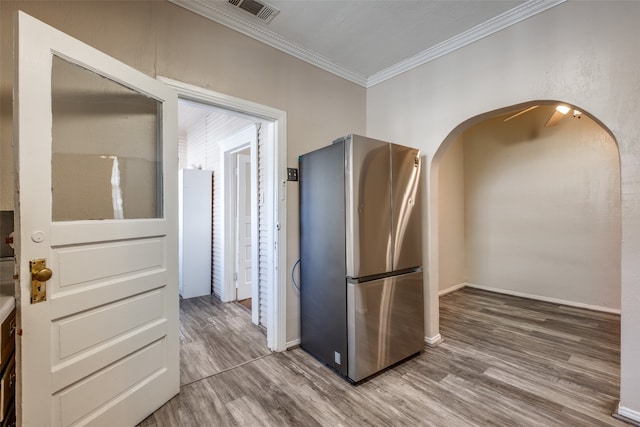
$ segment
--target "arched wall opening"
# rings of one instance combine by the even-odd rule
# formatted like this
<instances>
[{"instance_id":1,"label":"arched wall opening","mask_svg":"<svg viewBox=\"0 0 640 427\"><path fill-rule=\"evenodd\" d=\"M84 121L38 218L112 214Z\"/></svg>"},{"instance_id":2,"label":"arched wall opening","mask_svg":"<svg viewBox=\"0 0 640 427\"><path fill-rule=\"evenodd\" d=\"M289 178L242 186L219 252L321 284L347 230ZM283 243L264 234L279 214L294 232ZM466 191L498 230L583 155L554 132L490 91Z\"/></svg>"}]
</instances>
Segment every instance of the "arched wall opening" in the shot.
<instances>
[{"instance_id":1,"label":"arched wall opening","mask_svg":"<svg viewBox=\"0 0 640 427\"><path fill-rule=\"evenodd\" d=\"M423 235L426 316L425 333L427 342L436 342L439 334L438 285L437 271L437 228L431 225L438 215L435 209L438 197L429 190L436 187L437 174L430 172L432 160L445 139L473 124L468 120L480 122L484 112L492 112L488 116L503 113L495 110L534 100L566 100L602 122L616 140L620 152L622 237L621 250L620 402L618 413L640 423L640 312L637 308L640 303L640 166L640 128L637 121L640 110L640 75L637 71L637 39L628 35L639 33L640 8L636 2L616 2L616 8L608 2L565 2L535 16L367 89L366 135L417 147L426 155L424 196L427 203Z\"/></svg>"},{"instance_id":2,"label":"arched wall opening","mask_svg":"<svg viewBox=\"0 0 640 427\"><path fill-rule=\"evenodd\" d=\"M617 143L611 132L597 119L577 106L548 100L527 102L478 115L461 123L444 139L431 160L428 173L429 193L429 259L430 331L439 329L434 301L439 295L467 286L593 309L619 313L621 301L621 213L620 156ZM556 123L548 122L560 103L571 108L566 115L555 113Z\"/></svg>"}]
</instances>

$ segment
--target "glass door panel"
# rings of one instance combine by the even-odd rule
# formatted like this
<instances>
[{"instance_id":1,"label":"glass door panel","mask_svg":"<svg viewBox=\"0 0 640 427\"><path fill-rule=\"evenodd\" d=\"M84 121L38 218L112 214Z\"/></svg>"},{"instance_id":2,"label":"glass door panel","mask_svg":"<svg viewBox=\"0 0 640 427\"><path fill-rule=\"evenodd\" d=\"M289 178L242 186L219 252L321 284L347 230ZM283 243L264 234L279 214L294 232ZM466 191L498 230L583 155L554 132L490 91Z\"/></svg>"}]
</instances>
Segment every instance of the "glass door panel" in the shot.
<instances>
[{"instance_id":1,"label":"glass door panel","mask_svg":"<svg viewBox=\"0 0 640 427\"><path fill-rule=\"evenodd\" d=\"M52 221L157 218L162 217L162 177L160 125L161 121L161 103L156 100L54 55L52 74Z\"/></svg>"}]
</instances>

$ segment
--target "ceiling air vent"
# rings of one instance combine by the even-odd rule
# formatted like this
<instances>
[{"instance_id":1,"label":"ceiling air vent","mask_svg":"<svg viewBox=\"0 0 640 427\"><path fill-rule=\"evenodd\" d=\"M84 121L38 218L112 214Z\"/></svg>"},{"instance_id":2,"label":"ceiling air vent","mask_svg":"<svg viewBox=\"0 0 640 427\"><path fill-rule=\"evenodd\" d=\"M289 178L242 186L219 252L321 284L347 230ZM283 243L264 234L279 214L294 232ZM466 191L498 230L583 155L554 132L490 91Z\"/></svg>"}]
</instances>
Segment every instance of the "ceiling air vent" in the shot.
<instances>
[{"instance_id":1,"label":"ceiling air vent","mask_svg":"<svg viewBox=\"0 0 640 427\"><path fill-rule=\"evenodd\" d=\"M266 3L261 1L251 0L228 0L228 3L232 5L237 8L241 9L249 13L267 24L281 11L276 8Z\"/></svg>"}]
</instances>

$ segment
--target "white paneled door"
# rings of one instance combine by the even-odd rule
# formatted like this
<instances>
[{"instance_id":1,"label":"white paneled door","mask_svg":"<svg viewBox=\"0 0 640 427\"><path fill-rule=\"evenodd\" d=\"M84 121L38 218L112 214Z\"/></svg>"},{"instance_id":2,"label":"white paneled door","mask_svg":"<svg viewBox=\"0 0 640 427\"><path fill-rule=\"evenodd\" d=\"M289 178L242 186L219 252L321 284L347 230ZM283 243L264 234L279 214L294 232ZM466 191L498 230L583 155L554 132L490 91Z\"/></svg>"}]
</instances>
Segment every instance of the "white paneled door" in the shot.
<instances>
[{"instance_id":1,"label":"white paneled door","mask_svg":"<svg viewBox=\"0 0 640 427\"><path fill-rule=\"evenodd\" d=\"M17 64L14 102L17 182L16 215L16 260L19 269L17 362L18 366L18 420L23 426L66 426L75 425L134 426L179 391L178 296L177 258L177 95L163 84L62 33L25 14L18 13Z\"/></svg>"},{"instance_id":2,"label":"white paneled door","mask_svg":"<svg viewBox=\"0 0 640 427\"><path fill-rule=\"evenodd\" d=\"M252 203L251 178L251 162L250 155L246 154L237 154L237 185L236 189L237 199L237 258L237 300L243 300L252 297L252 226L251 222L252 218L251 208Z\"/></svg>"}]
</instances>

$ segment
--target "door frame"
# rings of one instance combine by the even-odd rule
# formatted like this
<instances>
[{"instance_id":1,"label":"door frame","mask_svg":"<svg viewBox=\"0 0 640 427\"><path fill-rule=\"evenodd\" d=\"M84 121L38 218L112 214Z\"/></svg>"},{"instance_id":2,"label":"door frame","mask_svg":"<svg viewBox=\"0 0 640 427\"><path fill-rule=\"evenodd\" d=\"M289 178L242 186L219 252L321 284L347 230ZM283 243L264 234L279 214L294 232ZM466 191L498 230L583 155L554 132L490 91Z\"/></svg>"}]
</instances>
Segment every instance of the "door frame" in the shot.
<instances>
[{"instance_id":1,"label":"door frame","mask_svg":"<svg viewBox=\"0 0 640 427\"><path fill-rule=\"evenodd\" d=\"M260 295L258 290L259 272L257 267L259 259L258 234L258 182L257 133L260 125L253 124L221 142L220 146L223 175L223 182L221 187L223 191L223 239L221 243L221 263L223 267L221 293L221 300L225 302L236 301L235 293L236 283L233 276L236 271L237 251L237 225L236 221L237 215L236 201L238 193L236 176L235 171L238 152L246 148L250 148L251 176L251 231L252 245L252 298L256 298ZM259 325L259 303L252 304L252 322Z\"/></svg>"},{"instance_id":2,"label":"door frame","mask_svg":"<svg viewBox=\"0 0 640 427\"><path fill-rule=\"evenodd\" d=\"M264 159L267 179L264 204L267 208L267 220L273 243L273 253L268 285L267 318L267 345L270 350L278 352L286 350L286 239L287 233L286 210L286 164L287 142L287 115L285 111L182 82L167 77L157 76L158 80L175 90L180 98L239 112L264 119L273 122L274 130L274 143L266 146L266 158Z\"/></svg>"}]
</instances>

